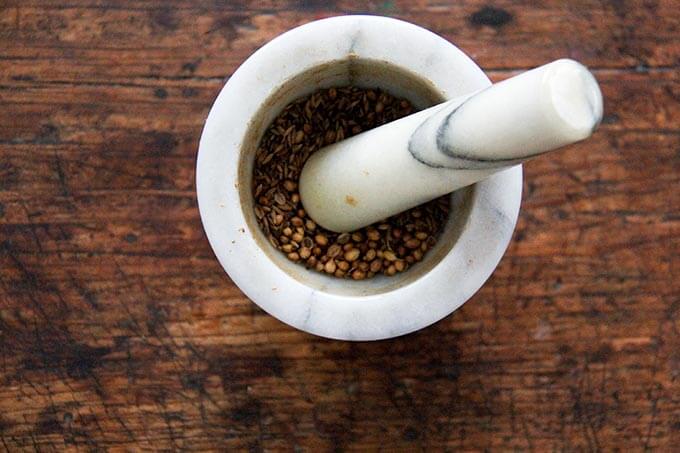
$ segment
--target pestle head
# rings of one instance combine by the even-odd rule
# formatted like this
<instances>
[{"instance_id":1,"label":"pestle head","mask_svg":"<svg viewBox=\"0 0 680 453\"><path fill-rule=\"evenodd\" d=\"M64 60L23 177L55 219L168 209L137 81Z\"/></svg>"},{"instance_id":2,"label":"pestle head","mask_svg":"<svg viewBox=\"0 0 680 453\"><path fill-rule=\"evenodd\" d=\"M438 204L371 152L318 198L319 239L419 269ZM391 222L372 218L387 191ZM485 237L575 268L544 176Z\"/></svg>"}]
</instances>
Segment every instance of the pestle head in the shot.
<instances>
[{"instance_id":1,"label":"pestle head","mask_svg":"<svg viewBox=\"0 0 680 453\"><path fill-rule=\"evenodd\" d=\"M474 161L485 168L506 166L584 139L590 136L602 119L602 96L596 80L586 67L574 60L560 59L502 81L472 96L446 116L439 115L428 120L431 128L422 128L418 133L419 146L426 154L428 141L437 133L436 150L432 149L432 160L445 166L456 168L470 168Z\"/></svg>"},{"instance_id":2,"label":"pestle head","mask_svg":"<svg viewBox=\"0 0 680 453\"><path fill-rule=\"evenodd\" d=\"M305 209L316 222L329 230L340 232L358 229L455 190L472 184L538 155L584 139L590 136L602 119L602 96L595 77L580 63L567 59L561 59L515 76L475 93L471 93L324 148L310 157L301 173L300 194Z\"/></svg>"},{"instance_id":3,"label":"pestle head","mask_svg":"<svg viewBox=\"0 0 680 453\"><path fill-rule=\"evenodd\" d=\"M546 83L550 101L556 114L564 123L564 127L572 129L575 140L580 140L589 136L600 123L603 113L602 96L597 82L593 76L582 64L570 59L562 59L553 62L551 70L546 73Z\"/></svg>"}]
</instances>

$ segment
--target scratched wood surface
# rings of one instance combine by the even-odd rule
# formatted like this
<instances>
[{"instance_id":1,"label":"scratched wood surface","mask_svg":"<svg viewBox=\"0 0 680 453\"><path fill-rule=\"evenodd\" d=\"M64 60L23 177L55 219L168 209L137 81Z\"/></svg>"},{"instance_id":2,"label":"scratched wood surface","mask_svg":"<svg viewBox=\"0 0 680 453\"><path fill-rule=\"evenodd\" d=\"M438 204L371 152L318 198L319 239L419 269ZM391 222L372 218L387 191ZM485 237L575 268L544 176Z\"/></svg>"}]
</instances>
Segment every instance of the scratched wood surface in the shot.
<instances>
[{"instance_id":1,"label":"scratched wood surface","mask_svg":"<svg viewBox=\"0 0 680 453\"><path fill-rule=\"evenodd\" d=\"M540 2L433 1L224 1L0 0L0 451L266 450L303 451L350 450L420 451L459 450L593 451L618 449L671 451L680 445L680 23L677 0ZM391 341L351 344L320 339L291 329L259 310L241 294L217 263L202 232L194 191L194 166L198 138L210 105L229 74L251 53L279 33L309 20L344 13L382 14L402 18L432 29L466 50L496 81L558 57L578 58L593 69L605 94L605 122L590 141L527 164L522 209L513 242L493 277L462 309L426 330Z\"/></svg>"}]
</instances>

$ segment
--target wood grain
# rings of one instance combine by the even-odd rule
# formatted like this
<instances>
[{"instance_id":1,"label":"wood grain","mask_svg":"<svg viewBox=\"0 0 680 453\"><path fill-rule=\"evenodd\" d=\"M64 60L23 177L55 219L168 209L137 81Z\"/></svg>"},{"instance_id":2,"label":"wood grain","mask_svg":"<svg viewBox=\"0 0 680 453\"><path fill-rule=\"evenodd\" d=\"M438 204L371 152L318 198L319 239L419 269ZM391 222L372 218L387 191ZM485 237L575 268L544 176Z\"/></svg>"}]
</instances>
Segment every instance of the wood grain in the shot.
<instances>
[{"instance_id":1,"label":"wood grain","mask_svg":"<svg viewBox=\"0 0 680 453\"><path fill-rule=\"evenodd\" d=\"M671 0L545 2L425 1L220 1L4 0L0 10L0 451L268 450L279 451L374 450L395 451L484 450L589 451L622 449L670 451L680 445L680 58L678 3ZM415 22L447 37L475 58L495 81L556 58L570 56L592 66L605 96L605 122L591 140L527 164L523 205L513 242L493 277L463 308L430 328L399 339L372 343L342 343L315 338L287 327L252 305L222 271L203 236L194 193L194 166L197 143L207 110L225 80L252 51L287 29L316 18L349 13L383 14Z\"/></svg>"}]
</instances>

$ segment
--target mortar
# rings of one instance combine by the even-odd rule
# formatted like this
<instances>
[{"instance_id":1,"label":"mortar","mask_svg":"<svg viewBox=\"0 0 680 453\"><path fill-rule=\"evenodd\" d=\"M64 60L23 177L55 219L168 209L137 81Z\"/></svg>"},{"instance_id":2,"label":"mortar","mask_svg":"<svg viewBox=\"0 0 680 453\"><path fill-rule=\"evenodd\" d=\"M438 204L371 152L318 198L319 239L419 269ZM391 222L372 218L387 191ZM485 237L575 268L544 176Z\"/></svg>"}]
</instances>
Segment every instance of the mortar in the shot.
<instances>
[{"instance_id":1,"label":"mortar","mask_svg":"<svg viewBox=\"0 0 680 453\"><path fill-rule=\"evenodd\" d=\"M266 128L287 104L320 88L349 85L384 89L396 96L405 98L421 109L488 87L491 83L481 69L456 46L427 30L399 20L374 16L342 16L309 23L275 38L248 58L229 79L213 104L200 141L197 168L197 190L200 215L209 241L220 263L236 285L257 305L280 320L300 330L330 338L346 340L376 340L399 336L426 327L453 312L471 297L491 275L508 245L518 216L522 186L522 168L518 165L451 194L451 215L438 242L422 261L402 274L361 281L344 280L320 274L288 261L285 256L273 248L259 228L254 215L251 182L255 151Z\"/></svg>"}]
</instances>

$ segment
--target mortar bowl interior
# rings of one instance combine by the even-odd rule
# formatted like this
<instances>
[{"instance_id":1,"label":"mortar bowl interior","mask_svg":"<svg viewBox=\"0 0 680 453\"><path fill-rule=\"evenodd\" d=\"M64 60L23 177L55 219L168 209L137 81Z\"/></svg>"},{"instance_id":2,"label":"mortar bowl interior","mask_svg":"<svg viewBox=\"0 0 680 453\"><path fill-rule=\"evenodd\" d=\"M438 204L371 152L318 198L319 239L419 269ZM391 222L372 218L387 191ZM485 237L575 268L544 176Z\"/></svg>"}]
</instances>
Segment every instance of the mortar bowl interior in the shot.
<instances>
[{"instance_id":1,"label":"mortar bowl interior","mask_svg":"<svg viewBox=\"0 0 680 453\"><path fill-rule=\"evenodd\" d=\"M307 70L290 79L270 96L251 120L239 153L238 168L240 205L246 220L248 233L253 235L257 244L273 263L293 278L318 291L353 297L377 295L397 289L415 281L439 263L453 247L465 226L473 199L474 185L451 193L451 209L449 218L435 246L427 253L422 261L413 265L406 271L391 277L379 275L371 279L360 281L341 279L314 271L292 262L272 246L258 225L254 213L254 203L252 191L252 179L255 154L264 132L278 114L291 102L323 88L353 86L387 90L390 94L409 100L419 111L445 101L444 95L428 80L390 63L348 56L344 59L326 63Z\"/></svg>"}]
</instances>

